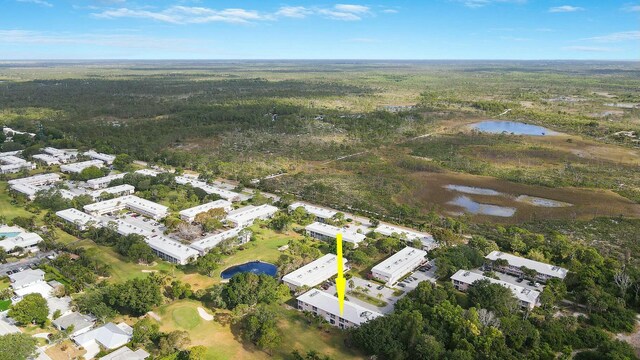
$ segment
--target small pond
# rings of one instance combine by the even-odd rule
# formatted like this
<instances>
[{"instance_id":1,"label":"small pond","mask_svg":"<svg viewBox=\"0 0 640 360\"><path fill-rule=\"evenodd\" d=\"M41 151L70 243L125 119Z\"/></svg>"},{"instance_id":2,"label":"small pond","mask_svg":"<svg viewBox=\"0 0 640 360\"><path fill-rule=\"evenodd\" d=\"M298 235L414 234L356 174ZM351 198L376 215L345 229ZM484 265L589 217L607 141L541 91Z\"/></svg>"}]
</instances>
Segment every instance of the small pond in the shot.
<instances>
[{"instance_id":1,"label":"small pond","mask_svg":"<svg viewBox=\"0 0 640 360\"><path fill-rule=\"evenodd\" d=\"M510 207L506 207L495 205L479 203L466 196L459 196L452 200L448 202L448 204L458 206L463 208L466 212L474 214L483 215L495 216L500 217L510 217L514 215L517 209Z\"/></svg>"},{"instance_id":2,"label":"small pond","mask_svg":"<svg viewBox=\"0 0 640 360\"><path fill-rule=\"evenodd\" d=\"M492 189L476 187L467 186L459 185L447 185L443 187L447 188L446 189L455 191L468 194L480 195L484 195L495 196L502 195L502 193Z\"/></svg>"},{"instance_id":3,"label":"small pond","mask_svg":"<svg viewBox=\"0 0 640 360\"><path fill-rule=\"evenodd\" d=\"M482 132L494 133L498 134L503 133L507 133L517 135L546 136L553 135L557 135L561 134L540 126L518 122L508 121L501 121L487 120L469 125L473 128Z\"/></svg>"},{"instance_id":4,"label":"small pond","mask_svg":"<svg viewBox=\"0 0 640 360\"><path fill-rule=\"evenodd\" d=\"M235 275L239 273L248 272L259 274L264 274L275 277L277 273L277 267L274 265L269 263L256 261L246 263L230 267L222 271L221 275L222 279L229 279Z\"/></svg>"},{"instance_id":5,"label":"small pond","mask_svg":"<svg viewBox=\"0 0 640 360\"><path fill-rule=\"evenodd\" d=\"M526 195L521 195L516 197L516 201L528 204L533 206L544 207L554 208L561 207L567 207L572 206L572 204L560 201Z\"/></svg>"}]
</instances>

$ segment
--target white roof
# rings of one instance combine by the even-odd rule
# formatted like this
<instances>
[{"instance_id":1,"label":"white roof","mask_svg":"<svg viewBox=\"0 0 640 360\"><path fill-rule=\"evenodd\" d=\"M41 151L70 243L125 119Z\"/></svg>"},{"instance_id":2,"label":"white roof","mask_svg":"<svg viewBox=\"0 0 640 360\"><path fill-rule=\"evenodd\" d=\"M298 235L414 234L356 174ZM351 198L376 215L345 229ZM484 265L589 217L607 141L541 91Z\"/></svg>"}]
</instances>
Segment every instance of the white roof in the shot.
<instances>
[{"instance_id":1,"label":"white roof","mask_svg":"<svg viewBox=\"0 0 640 360\"><path fill-rule=\"evenodd\" d=\"M111 181L123 178L128 173L121 173L117 174L113 174L98 178L88 180L86 183L91 186L99 186L105 184L109 184Z\"/></svg>"},{"instance_id":2,"label":"white roof","mask_svg":"<svg viewBox=\"0 0 640 360\"><path fill-rule=\"evenodd\" d=\"M88 156L94 159L100 160L108 163L112 163L115 160L116 156L114 155L107 154L103 153L99 153L95 151L91 150L84 153L85 156Z\"/></svg>"},{"instance_id":3,"label":"white roof","mask_svg":"<svg viewBox=\"0 0 640 360\"><path fill-rule=\"evenodd\" d=\"M540 292L509 283L484 276L484 275L466 270L459 270L450 278L453 280L472 285L475 281L486 280L494 284L500 285L511 290L514 296L519 300L528 303L536 304L537 300L540 295Z\"/></svg>"},{"instance_id":4,"label":"white roof","mask_svg":"<svg viewBox=\"0 0 640 360\"><path fill-rule=\"evenodd\" d=\"M14 289L14 293L20 297L23 297L27 295L36 293L41 295L42 297L46 299L52 296L53 288L48 284L44 281L40 280L42 281L37 281L29 284L29 285L22 287L18 289Z\"/></svg>"},{"instance_id":5,"label":"white roof","mask_svg":"<svg viewBox=\"0 0 640 360\"><path fill-rule=\"evenodd\" d=\"M392 234L405 235L408 241L412 241L417 239L421 241L423 245L427 247L431 247L436 244L434 237L428 233L418 232L413 230L392 225L388 224L380 224L373 232L379 233L386 236L391 236Z\"/></svg>"},{"instance_id":6,"label":"white roof","mask_svg":"<svg viewBox=\"0 0 640 360\"><path fill-rule=\"evenodd\" d=\"M8 155L0 157L0 162L7 164L23 164L27 162L25 159L20 158L13 155Z\"/></svg>"},{"instance_id":7,"label":"white roof","mask_svg":"<svg viewBox=\"0 0 640 360\"><path fill-rule=\"evenodd\" d=\"M138 349L135 351L133 351L129 348L125 346L111 353L98 359L101 360L144 360L151 355L143 349Z\"/></svg>"},{"instance_id":8,"label":"white roof","mask_svg":"<svg viewBox=\"0 0 640 360\"><path fill-rule=\"evenodd\" d=\"M23 271L8 275L11 281L11 285L14 289L22 287L32 283L45 280L44 279L45 272L40 269L31 270L33 269L28 269Z\"/></svg>"},{"instance_id":9,"label":"white roof","mask_svg":"<svg viewBox=\"0 0 640 360\"><path fill-rule=\"evenodd\" d=\"M223 241L234 237L238 235L242 229L240 228L232 228L232 229L208 236L200 240L193 242L189 246L203 253L207 252L212 248L216 246Z\"/></svg>"},{"instance_id":10,"label":"white roof","mask_svg":"<svg viewBox=\"0 0 640 360\"><path fill-rule=\"evenodd\" d=\"M494 261L498 259L504 259L508 261L510 266L518 267L518 268L523 266L527 268L536 270L539 274L543 274L552 277L563 279L567 276L568 270L564 268L520 257L510 254L497 251L493 251L486 256L487 259Z\"/></svg>"},{"instance_id":11,"label":"white roof","mask_svg":"<svg viewBox=\"0 0 640 360\"><path fill-rule=\"evenodd\" d=\"M337 256L333 254L327 254L310 263L286 275L281 280L296 286L305 286L312 287L317 285L337 274ZM347 264L347 259L343 257L343 263Z\"/></svg>"},{"instance_id":12,"label":"white roof","mask_svg":"<svg viewBox=\"0 0 640 360\"><path fill-rule=\"evenodd\" d=\"M131 193L135 191L135 187L131 185L127 184L121 184L123 185L119 185L102 189L96 190L91 193L91 196L95 199L99 197L104 193L113 194Z\"/></svg>"},{"instance_id":13,"label":"white roof","mask_svg":"<svg viewBox=\"0 0 640 360\"><path fill-rule=\"evenodd\" d=\"M52 155L55 156L65 155L66 153L66 151L64 150L58 149L51 147L45 147L43 150L44 152Z\"/></svg>"},{"instance_id":14,"label":"white roof","mask_svg":"<svg viewBox=\"0 0 640 360\"><path fill-rule=\"evenodd\" d=\"M60 162L60 160L56 157L46 154L36 154L32 156L35 159L40 160L48 164L59 164Z\"/></svg>"},{"instance_id":15,"label":"white roof","mask_svg":"<svg viewBox=\"0 0 640 360\"><path fill-rule=\"evenodd\" d=\"M197 180L190 176L175 176L176 183L184 185L189 184L196 188L200 188L208 194L216 194L224 199L232 201L236 199L240 198L240 194L238 193L223 189L210 185L205 182Z\"/></svg>"},{"instance_id":16,"label":"white roof","mask_svg":"<svg viewBox=\"0 0 640 360\"><path fill-rule=\"evenodd\" d=\"M372 272L376 272L390 276L400 271L407 272L406 264L416 264L420 260L424 260L427 254L426 251L407 246L403 249L397 252L372 268Z\"/></svg>"},{"instance_id":17,"label":"white roof","mask_svg":"<svg viewBox=\"0 0 640 360\"><path fill-rule=\"evenodd\" d=\"M278 208L271 205L266 204L258 206L249 206L243 207L233 211L229 212L227 219L228 220L238 223L243 223L245 224L261 217L270 216L274 214L278 211Z\"/></svg>"},{"instance_id":18,"label":"white roof","mask_svg":"<svg viewBox=\"0 0 640 360\"><path fill-rule=\"evenodd\" d=\"M107 324L75 337L74 340L77 344L83 345L94 341L99 343L109 349L115 349L129 342L132 336L133 330L131 327L124 323L116 324L109 322Z\"/></svg>"},{"instance_id":19,"label":"white roof","mask_svg":"<svg viewBox=\"0 0 640 360\"><path fill-rule=\"evenodd\" d=\"M23 151L21 150L18 150L14 151L0 152L0 157L8 156L13 155L18 155Z\"/></svg>"},{"instance_id":20,"label":"white roof","mask_svg":"<svg viewBox=\"0 0 640 360\"><path fill-rule=\"evenodd\" d=\"M38 187L30 184L24 183L15 183L10 186L11 189L18 192L26 195L30 197L35 196L37 192L41 190L42 189Z\"/></svg>"},{"instance_id":21,"label":"white roof","mask_svg":"<svg viewBox=\"0 0 640 360\"><path fill-rule=\"evenodd\" d=\"M146 242L151 248L180 260L185 260L192 257L196 257L200 254L196 250L191 248L188 246L164 236L157 235L153 237L147 237Z\"/></svg>"},{"instance_id":22,"label":"white roof","mask_svg":"<svg viewBox=\"0 0 640 360\"><path fill-rule=\"evenodd\" d=\"M27 232L23 232L18 235L13 237L9 237L3 240L0 240L0 247L6 251L10 251L17 247L21 247L23 248L30 247L44 241L39 234Z\"/></svg>"},{"instance_id":23,"label":"white roof","mask_svg":"<svg viewBox=\"0 0 640 360\"><path fill-rule=\"evenodd\" d=\"M84 315L78 312L74 312L60 317L52 321L54 325L64 330L71 326L74 326L74 332L77 332L88 327L92 327L94 324L94 320L90 316Z\"/></svg>"},{"instance_id":24,"label":"white roof","mask_svg":"<svg viewBox=\"0 0 640 360\"><path fill-rule=\"evenodd\" d=\"M84 226L88 224L86 223L92 222L96 225L100 225L100 220L97 218L74 208L68 208L70 209L61 210L56 212L57 216L71 223L78 224Z\"/></svg>"},{"instance_id":25,"label":"white roof","mask_svg":"<svg viewBox=\"0 0 640 360\"><path fill-rule=\"evenodd\" d=\"M107 212L113 209L122 208L126 207L144 209L142 210L157 214L162 214L168 212L168 207L133 195L127 195L108 200L91 204L85 205L84 210L91 212Z\"/></svg>"},{"instance_id":26,"label":"white roof","mask_svg":"<svg viewBox=\"0 0 640 360\"><path fill-rule=\"evenodd\" d=\"M109 223L114 222L117 227L116 231L122 235L136 234L144 236L149 236L153 233L148 230L137 226L119 219L115 219L113 220L109 220Z\"/></svg>"},{"instance_id":27,"label":"white roof","mask_svg":"<svg viewBox=\"0 0 640 360\"><path fill-rule=\"evenodd\" d=\"M339 305L338 298L330 294L321 291L317 289L313 289L297 297L298 300L308 304L326 312L341 317L350 322L359 325L369 320L382 316L382 314L365 308L357 304L344 300L343 316L340 316Z\"/></svg>"},{"instance_id":28,"label":"white roof","mask_svg":"<svg viewBox=\"0 0 640 360\"><path fill-rule=\"evenodd\" d=\"M65 164L60 166L60 170L64 172L68 172L79 173L83 170L90 167L94 166L95 167L99 167L99 168L104 166L104 163L100 160L88 160L90 161L76 162L78 163Z\"/></svg>"},{"instance_id":29,"label":"white roof","mask_svg":"<svg viewBox=\"0 0 640 360\"><path fill-rule=\"evenodd\" d=\"M155 170L149 169L142 169L135 171L135 173L147 176L152 176L154 177L160 174L161 172Z\"/></svg>"},{"instance_id":30,"label":"white roof","mask_svg":"<svg viewBox=\"0 0 640 360\"><path fill-rule=\"evenodd\" d=\"M320 207L301 202L293 202L289 207L292 211L299 207L303 207L307 213L311 214L317 217L325 219L331 218L338 213L338 211L330 209Z\"/></svg>"},{"instance_id":31,"label":"white roof","mask_svg":"<svg viewBox=\"0 0 640 360\"><path fill-rule=\"evenodd\" d=\"M201 213L206 212L212 209L219 208L227 208L232 206L231 202L224 200L216 200L211 202L183 210L178 213L182 216L185 216L190 218L195 216Z\"/></svg>"},{"instance_id":32,"label":"white roof","mask_svg":"<svg viewBox=\"0 0 640 360\"><path fill-rule=\"evenodd\" d=\"M60 175L55 173L47 173L45 174L41 174L35 175L28 177L16 179L7 182L12 185L15 184L34 184L60 181Z\"/></svg>"},{"instance_id":33,"label":"white roof","mask_svg":"<svg viewBox=\"0 0 640 360\"><path fill-rule=\"evenodd\" d=\"M357 244L366 239L366 235L354 232L346 228L339 228L335 226L321 223L319 222L315 222L305 227L306 230L318 233L329 237L336 238L338 233L342 233L342 237L343 241L352 243Z\"/></svg>"},{"instance_id":34,"label":"white roof","mask_svg":"<svg viewBox=\"0 0 640 360\"><path fill-rule=\"evenodd\" d=\"M21 331L17 327L9 322L8 319L4 318L5 317L0 316L0 336L13 333L18 333Z\"/></svg>"}]
</instances>

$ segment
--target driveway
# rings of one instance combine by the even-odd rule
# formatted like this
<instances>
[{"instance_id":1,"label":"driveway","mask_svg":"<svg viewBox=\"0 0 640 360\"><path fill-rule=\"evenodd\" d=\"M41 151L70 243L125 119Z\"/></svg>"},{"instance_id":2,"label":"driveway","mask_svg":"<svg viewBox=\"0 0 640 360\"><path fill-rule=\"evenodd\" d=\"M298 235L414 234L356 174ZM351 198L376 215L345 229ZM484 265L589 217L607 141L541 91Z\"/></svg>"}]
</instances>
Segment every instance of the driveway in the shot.
<instances>
[{"instance_id":1,"label":"driveway","mask_svg":"<svg viewBox=\"0 0 640 360\"><path fill-rule=\"evenodd\" d=\"M25 269L30 267L39 265L42 261L46 259L46 257L51 255L55 255L55 251L49 251L47 252L36 252L35 256L23 259L18 261L5 264L0 264L0 275L6 275L10 271L18 270L21 268Z\"/></svg>"}]
</instances>

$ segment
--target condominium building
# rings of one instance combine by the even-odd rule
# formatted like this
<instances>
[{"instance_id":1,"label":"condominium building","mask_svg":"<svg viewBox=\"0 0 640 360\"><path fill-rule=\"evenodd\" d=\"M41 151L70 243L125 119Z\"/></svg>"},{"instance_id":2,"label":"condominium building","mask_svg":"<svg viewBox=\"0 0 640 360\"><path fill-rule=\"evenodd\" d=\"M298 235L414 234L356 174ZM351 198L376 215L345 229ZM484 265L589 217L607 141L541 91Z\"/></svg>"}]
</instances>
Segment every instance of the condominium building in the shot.
<instances>
[{"instance_id":1,"label":"condominium building","mask_svg":"<svg viewBox=\"0 0 640 360\"><path fill-rule=\"evenodd\" d=\"M168 216L168 207L133 195L127 195L116 198L91 204L84 206L84 210L91 215L98 216L108 213L119 211L125 209L125 208L151 218L158 220Z\"/></svg>"},{"instance_id":2,"label":"condominium building","mask_svg":"<svg viewBox=\"0 0 640 360\"><path fill-rule=\"evenodd\" d=\"M27 184L35 186L40 186L53 184L59 182L61 179L59 174L53 173L47 173L45 174L40 174L8 181L9 185L20 184Z\"/></svg>"},{"instance_id":3,"label":"condominium building","mask_svg":"<svg viewBox=\"0 0 640 360\"><path fill-rule=\"evenodd\" d=\"M99 153L92 150L91 150L86 152L85 151L84 155L96 160L99 160L109 165L111 165L115 159L117 157L114 155Z\"/></svg>"},{"instance_id":4,"label":"condominium building","mask_svg":"<svg viewBox=\"0 0 640 360\"><path fill-rule=\"evenodd\" d=\"M294 202L289 206L289 210L293 211L300 207L301 207L308 213L315 217L315 221L324 223L328 219L333 218L338 212L338 211L330 209L320 207L301 202Z\"/></svg>"},{"instance_id":5,"label":"condominium building","mask_svg":"<svg viewBox=\"0 0 640 360\"><path fill-rule=\"evenodd\" d=\"M60 159L57 158L57 157L46 154L36 154L32 156L32 158L48 166L55 165L60 165L61 163Z\"/></svg>"},{"instance_id":6,"label":"condominium building","mask_svg":"<svg viewBox=\"0 0 640 360\"><path fill-rule=\"evenodd\" d=\"M180 216L183 221L192 222L194 221L197 215L202 213L207 212L212 209L220 208L227 212L231 211L232 207L232 203L228 201L224 200L217 200L204 204L200 205L180 211Z\"/></svg>"},{"instance_id":7,"label":"condominium building","mask_svg":"<svg viewBox=\"0 0 640 360\"><path fill-rule=\"evenodd\" d=\"M192 242L189 246L194 249L198 251L202 255L203 255L210 251L214 247L226 240L236 237L241 236L243 232L247 232L242 228L237 227L227 230L223 231L219 233L207 236L200 240ZM250 235L250 232L247 233Z\"/></svg>"},{"instance_id":8,"label":"condominium building","mask_svg":"<svg viewBox=\"0 0 640 360\"><path fill-rule=\"evenodd\" d=\"M89 226L101 226L100 219L91 215L85 213L81 211L74 208L68 208L70 209L61 210L56 212L57 216L66 221L75 225L79 230L85 230Z\"/></svg>"},{"instance_id":9,"label":"condominium building","mask_svg":"<svg viewBox=\"0 0 640 360\"><path fill-rule=\"evenodd\" d=\"M155 235L146 238L146 242L153 251L162 259L177 264L184 265L197 258L199 254L198 251L184 244L161 235Z\"/></svg>"},{"instance_id":10,"label":"condominium building","mask_svg":"<svg viewBox=\"0 0 640 360\"><path fill-rule=\"evenodd\" d=\"M359 305L346 300L344 302L342 315L340 315L339 303L338 298L328 293L323 292L317 289L313 289L297 297L298 305L298 309L302 311L307 311L321 317L334 326L344 329L358 326L368 321L376 318L382 316L382 314L365 308Z\"/></svg>"},{"instance_id":11,"label":"condominium building","mask_svg":"<svg viewBox=\"0 0 640 360\"><path fill-rule=\"evenodd\" d=\"M161 173L162 172L150 169L139 169L141 170L137 170L134 172L141 175L155 177Z\"/></svg>"},{"instance_id":12,"label":"condominium building","mask_svg":"<svg viewBox=\"0 0 640 360\"><path fill-rule=\"evenodd\" d=\"M427 253L426 251L410 247L406 247L386 259L372 268L371 273L374 278L390 285L396 282L409 273L414 270L425 262Z\"/></svg>"},{"instance_id":13,"label":"condominium building","mask_svg":"<svg viewBox=\"0 0 640 360\"><path fill-rule=\"evenodd\" d=\"M283 283L287 285L292 291L294 291L301 287L305 286L309 288L314 287L329 279L337 274L337 256L333 254L327 254L317 259L286 275L282 279ZM348 260L343 258L344 271L348 270L347 264Z\"/></svg>"},{"instance_id":14,"label":"condominium building","mask_svg":"<svg viewBox=\"0 0 640 360\"><path fill-rule=\"evenodd\" d=\"M42 190L43 190L43 188L26 183L18 183L10 185L11 190L24 195L30 200L34 200L36 197L38 192Z\"/></svg>"},{"instance_id":15,"label":"condominium building","mask_svg":"<svg viewBox=\"0 0 640 360\"><path fill-rule=\"evenodd\" d=\"M237 227L243 228L252 225L254 221L260 219L264 220L272 217L278 210L278 208L271 205L266 204L258 206L248 206L232 211L227 215L226 220L232 222Z\"/></svg>"},{"instance_id":16,"label":"condominium building","mask_svg":"<svg viewBox=\"0 0 640 360\"><path fill-rule=\"evenodd\" d=\"M0 164L0 174L16 173L24 169L31 170L36 168L35 164L27 161L14 155L6 155L0 157Z\"/></svg>"},{"instance_id":17,"label":"condominium building","mask_svg":"<svg viewBox=\"0 0 640 360\"><path fill-rule=\"evenodd\" d=\"M358 244L366 239L366 236L364 235L345 228L339 228L335 226L330 225L318 222L315 222L305 227L305 230L308 235L314 238L325 241L328 240L335 240L338 233L341 233L343 241L351 243L357 248Z\"/></svg>"},{"instance_id":18,"label":"condominium building","mask_svg":"<svg viewBox=\"0 0 640 360\"><path fill-rule=\"evenodd\" d=\"M540 292L516 285L484 276L484 275L466 270L460 270L450 277L455 289L465 292L477 281L487 280L491 283L500 285L511 290L511 291L518 301L521 307L525 308L532 309L539 304L539 300Z\"/></svg>"},{"instance_id":19,"label":"condominium building","mask_svg":"<svg viewBox=\"0 0 640 360\"><path fill-rule=\"evenodd\" d=\"M418 232L413 230L401 227L388 224L381 224L373 231L388 237L393 236L398 236L396 237L404 238L407 242L411 243L416 240L420 241L422 245L422 249L428 251L433 249L437 247L438 245L434 238L431 234L422 232Z\"/></svg>"},{"instance_id":20,"label":"condominium building","mask_svg":"<svg viewBox=\"0 0 640 360\"><path fill-rule=\"evenodd\" d=\"M105 188L91 192L90 196L95 200L101 199L104 194L117 196L132 195L135 191L135 187L131 185L127 184L123 184L112 187Z\"/></svg>"},{"instance_id":21,"label":"condominium building","mask_svg":"<svg viewBox=\"0 0 640 360\"><path fill-rule=\"evenodd\" d=\"M112 181L117 180L124 178L127 173L121 173L117 174L113 174L98 178L87 180L85 186L94 190L105 188L109 186Z\"/></svg>"},{"instance_id":22,"label":"condominium building","mask_svg":"<svg viewBox=\"0 0 640 360\"><path fill-rule=\"evenodd\" d=\"M176 183L183 185L189 184L195 188L199 188L204 191L208 194L215 194L226 200L231 201L237 201L241 200L242 196L238 193L210 185L203 181L200 181L192 177L188 176L175 176Z\"/></svg>"},{"instance_id":23,"label":"condominium building","mask_svg":"<svg viewBox=\"0 0 640 360\"><path fill-rule=\"evenodd\" d=\"M90 160L86 161L61 165L60 168L61 171L67 173L73 173L77 174L81 173L85 169L91 167L95 167L102 168L104 165L103 161L99 160Z\"/></svg>"},{"instance_id":24,"label":"condominium building","mask_svg":"<svg viewBox=\"0 0 640 360\"><path fill-rule=\"evenodd\" d=\"M498 271L520 277L524 276L523 267L537 271L536 281L545 282L552 278L564 279L568 273L567 269L560 267L536 261L498 251L493 251L486 256L486 259L493 263L493 268ZM503 259L507 261L508 265L506 266L495 266L495 260Z\"/></svg>"}]
</instances>

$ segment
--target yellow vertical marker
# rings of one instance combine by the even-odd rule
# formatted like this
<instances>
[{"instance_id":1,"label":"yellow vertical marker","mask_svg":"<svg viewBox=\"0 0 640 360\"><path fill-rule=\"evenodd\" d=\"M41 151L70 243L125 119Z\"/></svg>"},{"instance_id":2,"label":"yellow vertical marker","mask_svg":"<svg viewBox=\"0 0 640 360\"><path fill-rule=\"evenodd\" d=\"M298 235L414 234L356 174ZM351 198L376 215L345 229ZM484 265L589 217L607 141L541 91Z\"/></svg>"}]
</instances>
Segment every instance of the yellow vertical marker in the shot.
<instances>
[{"instance_id":1,"label":"yellow vertical marker","mask_svg":"<svg viewBox=\"0 0 640 360\"><path fill-rule=\"evenodd\" d=\"M337 252L337 269L336 288L338 295L340 315L342 316L344 307L344 301L346 286L346 281L344 277L343 270L343 265L342 242L342 234L338 233L336 238Z\"/></svg>"}]
</instances>

